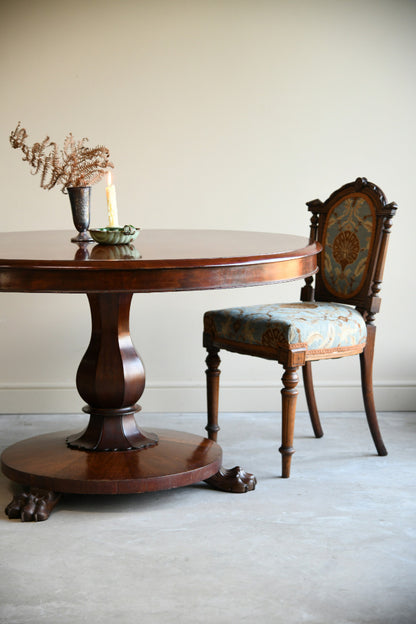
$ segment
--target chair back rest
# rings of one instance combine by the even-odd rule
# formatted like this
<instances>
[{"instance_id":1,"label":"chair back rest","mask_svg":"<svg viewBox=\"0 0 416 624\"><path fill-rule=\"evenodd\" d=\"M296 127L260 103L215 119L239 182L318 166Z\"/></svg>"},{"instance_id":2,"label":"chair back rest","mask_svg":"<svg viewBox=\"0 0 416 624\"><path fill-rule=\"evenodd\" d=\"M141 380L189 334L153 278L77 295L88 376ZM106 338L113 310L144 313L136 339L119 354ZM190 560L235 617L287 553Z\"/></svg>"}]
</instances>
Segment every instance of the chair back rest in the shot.
<instances>
[{"instance_id":1,"label":"chair back rest","mask_svg":"<svg viewBox=\"0 0 416 624\"><path fill-rule=\"evenodd\" d=\"M316 200L307 203L308 209L312 212L311 223L311 241L318 240L324 248L318 258L319 271L316 276L314 293L311 284L312 280L302 289L301 298L304 301L310 300L339 302L354 305L361 312L368 322L372 321L379 309L381 300L378 294L380 290L392 218L397 210L397 205L393 202L388 204L384 194L377 186L363 178L359 178L354 182L347 184L337 190L324 202Z\"/></svg>"}]
</instances>

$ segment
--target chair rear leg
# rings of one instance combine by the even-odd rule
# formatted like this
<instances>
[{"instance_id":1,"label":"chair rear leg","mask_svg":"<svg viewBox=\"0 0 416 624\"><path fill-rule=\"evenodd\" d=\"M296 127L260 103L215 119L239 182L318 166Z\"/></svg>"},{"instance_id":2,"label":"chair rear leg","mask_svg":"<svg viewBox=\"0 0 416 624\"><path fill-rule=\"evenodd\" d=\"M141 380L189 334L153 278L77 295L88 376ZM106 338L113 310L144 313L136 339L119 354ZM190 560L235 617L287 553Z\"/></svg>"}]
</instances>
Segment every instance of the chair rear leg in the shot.
<instances>
[{"instance_id":1,"label":"chair rear leg","mask_svg":"<svg viewBox=\"0 0 416 624\"><path fill-rule=\"evenodd\" d=\"M218 422L219 392L219 385L220 373L219 366L221 361L218 354L220 349L212 347L207 348L208 354L206 360L207 367L206 372L207 406L207 424L205 428L207 430L209 439L216 441L218 432L220 429Z\"/></svg>"},{"instance_id":2,"label":"chair rear leg","mask_svg":"<svg viewBox=\"0 0 416 624\"><path fill-rule=\"evenodd\" d=\"M315 437L320 438L323 436L323 431L320 420L319 413L317 408L314 390L312 372L311 362L307 361L302 367L303 380L306 398L310 417Z\"/></svg>"},{"instance_id":3,"label":"chair rear leg","mask_svg":"<svg viewBox=\"0 0 416 624\"><path fill-rule=\"evenodd\" d=\"M293 447L294 429L296 409L296 405L298 393L297 386L299 379L297 372L297 367L285 367L282 381L284 386L281 391L282 397L282 444L279 450L282 455L282 478L289 478L290 474L291 462L292 456L295 451Z\"/></svg>"},{"instance_id":4,"label":"chair rear leg","mask_svg":"<svg viewBox=\"0 0 416 624\"><path fill-rule=\"evenodd\" d=\"M367 420L373 440L379 456L383 456L387 455L387 451L383 441L379 427L375 406L373 388L373 381L372 376L374 351L376 326L372 325L367 325L367 341L365 349L360 355L361 379L363 397Z\"/></svg>"}]
</instances>

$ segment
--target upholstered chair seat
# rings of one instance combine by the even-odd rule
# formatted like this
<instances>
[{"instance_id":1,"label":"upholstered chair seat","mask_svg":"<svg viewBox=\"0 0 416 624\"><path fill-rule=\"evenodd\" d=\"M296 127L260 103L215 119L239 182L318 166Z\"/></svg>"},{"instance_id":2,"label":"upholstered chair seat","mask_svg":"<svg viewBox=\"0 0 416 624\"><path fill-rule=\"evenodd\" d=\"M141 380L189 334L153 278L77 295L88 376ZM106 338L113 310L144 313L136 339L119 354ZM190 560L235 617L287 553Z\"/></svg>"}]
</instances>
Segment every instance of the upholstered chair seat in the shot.
<instances>
[{"instance_id":1,"label":"upholstered chair seat","mask_svg":"<svg viewBox=\"0 0 416 624\"><path fill-rule=\"evenodd\" d=\"M361 351L365 344L367 333L365 321L360 313L353 307L343 304L328 302L296 302L294 303L278 303L210 311L204 314L204 330L216 338L229 341L230 343L252 345L269 348L282 348L292 350L307 350L309 356L317 355L322 358L327 354L332 357L334 352L346 350L356 347Z\"/></svg>"},{"instance_id":2,"label":"upholstered chair seat","mask_svg":"<svg viewBox=\"0 0 416 624\"><path fill-rule=\"evenodd\" d=\"M379 456L388 454L379 429L374 399L372 373L376 328L374 321L380 307L380 291L392 218L398 208L394 202L388 204L381 189L364 178L357 178L355 182L349 183L336 190L325 202L314 200L306 204L311 213L310 242L319 241L323 247L318 259L318 271L315 277L306 276L299 303L274 303L209 311L205 313L203 343L207 350L207 404L208 422L206 428L210 439L217 440L218 426L220 361L219 353L222 348L232 352L275 360L283 366L282 411L282 476L287 478L290 474L297 397L298 369L301 367L308 408L315 437L321 437L323 433L315 398L311 367L313 361L356 355L360 357L361 381L365 412L372 437Z\"/></svg>"}]
</instances>

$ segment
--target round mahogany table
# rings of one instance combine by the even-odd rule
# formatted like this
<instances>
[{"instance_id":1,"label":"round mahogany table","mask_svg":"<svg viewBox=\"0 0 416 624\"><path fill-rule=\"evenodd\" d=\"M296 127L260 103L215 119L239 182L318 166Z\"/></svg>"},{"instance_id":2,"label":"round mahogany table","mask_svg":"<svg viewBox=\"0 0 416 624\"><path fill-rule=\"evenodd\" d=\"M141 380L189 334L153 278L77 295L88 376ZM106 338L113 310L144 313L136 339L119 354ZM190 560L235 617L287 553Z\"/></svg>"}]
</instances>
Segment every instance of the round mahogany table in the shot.
<instances>
[{"instance_id":1,"label":"round mahogany table","mask_svg":"<svg viewBox=\"0 0 416 624\"><path fill-rule=\"evenodd\" d=\"M71 243L71 232L59 231L0 233L0 292L85 293L89 299L92 323L91 340L77 371L76 383L79 394L87 404L83 409L89 416L89 422L84 431L42 435L17 443L4 451L1 459L2 471L9 479L30 487L29 491L15 497L5 510L10 518L19 517L25 521L46 519L62 493L110 494L152 491L178 487L204 480L223 490L240 492L255 488L255 477L237 468L229 470L222 469L222 450L218 444L204 437L169 430L143 431L137 424L135 415L140 409L137 403L144 391L145 377L143 364L132 343L129 330L129 314L133 293L233 288L280 282L307 277L316 272L319 244L297 236L238 231L192 230L142 230L134 244L118 246Z\"/></svg>"}]
</instances>

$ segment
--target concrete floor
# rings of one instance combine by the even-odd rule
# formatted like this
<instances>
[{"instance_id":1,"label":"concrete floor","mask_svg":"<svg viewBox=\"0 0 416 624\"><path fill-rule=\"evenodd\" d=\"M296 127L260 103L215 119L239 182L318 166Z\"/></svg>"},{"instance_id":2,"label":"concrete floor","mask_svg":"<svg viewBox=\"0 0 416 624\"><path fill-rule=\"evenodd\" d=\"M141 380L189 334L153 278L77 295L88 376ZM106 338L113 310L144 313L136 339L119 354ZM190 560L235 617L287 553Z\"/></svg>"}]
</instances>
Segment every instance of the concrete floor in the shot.
<instances>
[{"instance_id":1,"label":"concrete floor","mask_svg":"<svg viewBox=\"0 0 416 624\"><path fill-rule=\"evenodd\" d=\"M291 479L280 480L280 417L270 414L223 414L220 436L226 467L240 464L259 478L256 491L240 495L217 492L202 484L169 491L127 496L66 496L45 523L23 523L0 516L0 622L6 624L134 623L193 624L275 623L294 624L415 624L416 620L416 413L380 413L380 422L389 457L379 458L375 453L363 414L324 414L322 420L326 436L319 440L313 439L307 415L298 413ZM12 416L0 416L1 448L30 436L73 427L81 428L86 416ZM203 415L141 415L140 423L202 434L204 423ZM0 504L3 508L19 488L0 475Z\"/></svg>"}]
</instances>

